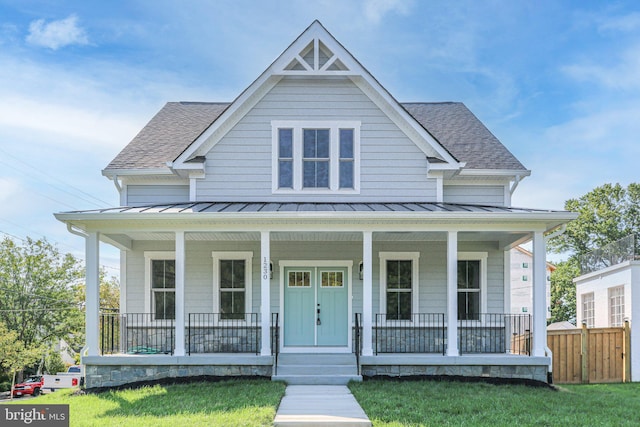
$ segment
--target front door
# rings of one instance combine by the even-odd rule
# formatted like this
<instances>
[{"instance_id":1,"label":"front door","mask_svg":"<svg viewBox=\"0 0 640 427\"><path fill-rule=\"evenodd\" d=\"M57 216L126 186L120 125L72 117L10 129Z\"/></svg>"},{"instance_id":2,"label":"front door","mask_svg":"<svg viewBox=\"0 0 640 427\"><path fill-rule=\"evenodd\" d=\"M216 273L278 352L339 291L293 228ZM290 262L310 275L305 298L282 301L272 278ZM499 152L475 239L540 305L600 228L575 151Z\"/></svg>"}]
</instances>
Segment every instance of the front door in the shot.
<instances>
[{"instance_id":1,"label":"front door","mask_svg":"<svg viewBox=\"0 0 640 427\"><path fill-rule=\"evenodd\" d=\"M346 268L316 267L286 267L285 271L284 296L284 347L348 347L348 280Z\"/></svg>"}]
</instances>

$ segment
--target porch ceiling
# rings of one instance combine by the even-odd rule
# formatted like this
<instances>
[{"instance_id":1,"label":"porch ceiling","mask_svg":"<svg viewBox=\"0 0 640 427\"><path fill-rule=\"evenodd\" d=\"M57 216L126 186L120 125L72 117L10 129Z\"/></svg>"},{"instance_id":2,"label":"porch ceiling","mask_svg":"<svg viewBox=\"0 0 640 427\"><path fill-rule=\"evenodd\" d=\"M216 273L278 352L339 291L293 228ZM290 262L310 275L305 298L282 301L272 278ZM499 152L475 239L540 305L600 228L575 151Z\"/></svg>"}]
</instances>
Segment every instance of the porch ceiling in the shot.
<instances>
[{"instance_id":1,"label":"porch ceiling","mask_svg":"<svg viewBox=\"0 0 640 427\"><path fill-rule=\"evenodd\" d=\"M272 242L298 241L303 242L362 242L362 232L274 232L269 235ZM458 241L463 242L497 242L498 247L505 248L530 239L530 233L524 232L501 232L480 231L476 232L458 232ZM387 242L409 242L422 241L445 242L447 238L446 232L374 232L372 241ZM260 232L186 232L185 241L219 241L260 242ZM103 239L109 243L119 243L124 246L133 241L175 241L175 233L167 232L153 232L131 231L126 233L105 234Z\"/></svg>"}]
</instances>

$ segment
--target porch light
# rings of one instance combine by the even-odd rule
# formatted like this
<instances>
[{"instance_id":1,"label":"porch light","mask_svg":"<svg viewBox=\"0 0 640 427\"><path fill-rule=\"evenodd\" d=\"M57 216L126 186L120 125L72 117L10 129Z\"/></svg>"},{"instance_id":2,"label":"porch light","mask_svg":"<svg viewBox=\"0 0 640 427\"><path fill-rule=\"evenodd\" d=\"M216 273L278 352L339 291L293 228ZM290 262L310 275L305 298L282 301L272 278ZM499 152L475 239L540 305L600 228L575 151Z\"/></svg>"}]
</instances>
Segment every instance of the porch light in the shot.
<instances>
[{"instance_id":1,"label":"porch light","mask_svg":"<svg viewBox=\"0 0 640 427\"><path fill-rule=\"evenodd\" d=\"M270 279L273 279L273 263L271 260L269 264L270 272Z\"/></svg>"},{"instance_id":2,"label":"porch light","mask_svg":"<svg viewBox=\"0 0 640 427\"><path fill-rule=\"evenodd\" d=\"M362 280L363 280L363 264L362 260L359 264L359 279Z\"/></svg>"}]
</instances>

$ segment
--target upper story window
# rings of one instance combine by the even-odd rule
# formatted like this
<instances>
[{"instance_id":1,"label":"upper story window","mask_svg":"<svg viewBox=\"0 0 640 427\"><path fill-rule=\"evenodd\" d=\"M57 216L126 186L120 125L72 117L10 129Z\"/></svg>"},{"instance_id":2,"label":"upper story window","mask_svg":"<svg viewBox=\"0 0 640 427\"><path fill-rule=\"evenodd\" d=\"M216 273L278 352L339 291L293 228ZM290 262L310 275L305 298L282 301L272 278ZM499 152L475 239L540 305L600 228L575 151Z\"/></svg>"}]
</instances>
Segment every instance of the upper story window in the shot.
<instances>
[{"instance_id":1,"label":"upper story window","mask_svg":"<svg viewBox=\"0 0 640 427\"><path fill-rule=\"evenodd\" d=\"M285 192L289 191L309 193L340 192L352 193L359 191L359 144L360 122L324 122L312 121L308 122L272 121L273 137L273 192Z\"/></svg>"}]
</instances>

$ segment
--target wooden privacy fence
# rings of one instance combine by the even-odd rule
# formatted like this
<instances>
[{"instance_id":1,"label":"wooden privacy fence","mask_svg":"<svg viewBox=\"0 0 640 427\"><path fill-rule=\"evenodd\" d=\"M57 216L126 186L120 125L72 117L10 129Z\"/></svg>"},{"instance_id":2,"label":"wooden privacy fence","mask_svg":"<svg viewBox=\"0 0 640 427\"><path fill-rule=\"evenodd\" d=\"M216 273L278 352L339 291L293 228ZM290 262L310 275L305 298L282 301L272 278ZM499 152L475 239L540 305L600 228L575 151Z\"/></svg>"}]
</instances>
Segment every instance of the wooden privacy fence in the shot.
<instances>
[{"instance_id":1,"label":"wooden privacy fence","mask_svg":"<svg viewBox=\"0 0 640 427\"><path fill-rule=\"evenodd\" d=\"M629 322L625 322L625 327L601 328L587 328L585 324L582 329L547 331L547 343L553 354L553 379L555 383L596 383L627 382L631 380L630 369L631 369L630 334Z\"/></svg>"}]
</instances>

